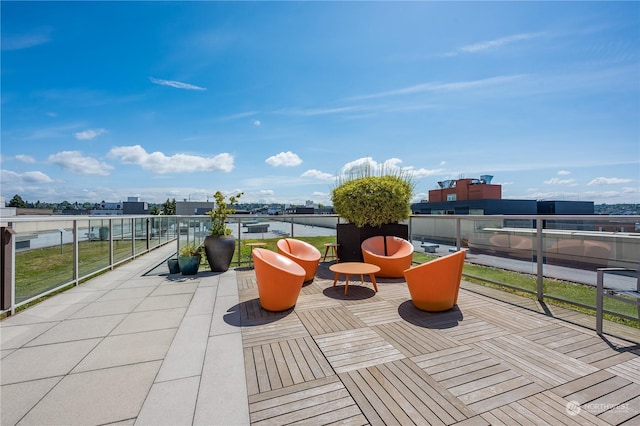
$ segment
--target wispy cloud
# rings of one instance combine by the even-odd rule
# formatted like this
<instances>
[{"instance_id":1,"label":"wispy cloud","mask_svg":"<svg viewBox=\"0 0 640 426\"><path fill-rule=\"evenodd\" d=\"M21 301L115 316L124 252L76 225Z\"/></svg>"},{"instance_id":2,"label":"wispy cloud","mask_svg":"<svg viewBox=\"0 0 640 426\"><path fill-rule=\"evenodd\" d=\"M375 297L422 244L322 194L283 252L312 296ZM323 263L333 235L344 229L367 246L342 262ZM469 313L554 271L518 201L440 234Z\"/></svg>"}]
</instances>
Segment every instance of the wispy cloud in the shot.
<instances>
[{"instance_id":1,"label":"wispy cloud","mask_svg":"<svg viewBox=\"0 0 640 426\"><path fill-rule=\"evenodd\" d=\"M363 110L364 108L360 106L344 106L346 107L323 108L287 108L274 111L274 113L293 115L306 116L314 116L336 114L347 112L355 112Z\"/></svg>"},{"instance_id":2,"label":"wispy cloud","mask_svg":"<svg viewBox=\"0 0 640 426\"><path fill-rule=\"evenodd\" d=\"M74 135L77 140L91 140L102 134L106 133L106 129L88 129L88 130L77 132Z\"/></svg>"},{"instance_id":3,"label":"wispy cloud","mask_svg":"<svg viewBox=\"0 0 640 426\"><path fill-rule=\"evenodd\" d=\"M611 185L629 183L633 180L629 179L621 178L615 178L599 177L592 180L588 183L587 184L588 186Z\"/></svg>"},{"instance_id":4,"label":"wispy cloud","mask_svg":"<svg viewBox=\"0 0 640 426\"><path fill-rule=\"evenodd\" d=\"M84 175L96 175L107 176L114 167L110 165L99 161L94 158L85 156L79 151L63 151L49 156L48 161L61 167L65 170L69 171L75 174Z\"/></svg>"},{"instance_id":5,"label":"wispy cloud","mask_svg":"<svg viewBox=\"0 0 640 426\"><path fill-rule=\"evenodd\" d=\"M19 50L33 47L50 42L51 38L50 36L52 29L47 27L34 30L29 33L10 35L3 34L1 46L3 50Z\"/></svg>"},{"instance_id":6,"label":"wispy cloud","mask_svg":"<svg viewBox=\"0 0 640 426\"><path fill-rule=\"evenodd\" d=\"M303 162L298 155L290 151L282 152L276 155L268 157L265 161L268 164L274 167L284 166L285 167L292 167L300 165Z\"/></svg>"},{"instance_id":7,"label":"wispy cloud","mask_svg":"<svg viewBox=\"0 0 640 426\"><path fill-rule=\"evenodd\" d=\"M144 148L139 145L133 146L124 146L112 148L109 153L109 156L117 158L124 164L135 164L140 166L144 169L156 174L177 173L183 173L209 171L217 171L230 172L234 166L234 159L232 155L227 153L222 153L212 157L204 157L185 154L176 154L168 156L161 152L156 152L148 153Z\"/></svg>"},{"instance_id":8,"label":"wispy cloud","mask_svg":"<svg viewBox=\"0 0 640 426\"><path fill-rule=\"evenodd\" d=\"M428 92L447 92L477 89L508 84L523 79L526 75L509 75L505 76L499 76L476 80L453 82L432 82L419 84L402 88L386 91L365 95L356 96L345 99L347 100L355 100L379 98L393 96L410 95Z\"/></svg>"},{"instance_id":9,"label":"wispy cloud","mask_svg":"<svg viewBox=\"0 0 640 426\"><path fill-rule=\"evenodd\" d=\"M255 115L258 113L255 111L246 111L248 112L244 112L233 114L226 116L219 117L215 120L222 121L228 121L240 119L250 117Z\"/></svg>"},{"instance_id":10,"label":"wispy cloud","mask_svg":"<svg viewBox=\"0 0 640 426\"><path fill-rule=\"evenodd\" d=\"M18 160L25 163L32 164L36 162L35 158L29 155L19 154L14 157Z\"/></svg>"},{"instance_id":11,"label":"wispy cloud","mask_svg":"<svg viewBox=\"0 0 640 426\"><path fill-rule=\"evenodd\" d=\"M565 179L555 178L555 177L548 180L544 181L545 184L552 185L571 185L575 184L575 179Z\"/></svg>"},{"instance_id":12,"label":"wispy cloud","mask_svg":"<svg viewBox=\"0 0 640 426\"><path fill-rule=\"evenodd\" d=\"M542 31L537 33L525 33L512 35L492 40L480 42L463 46L454 51L446 53L442 56L455 56L462 53L477 53L495 49L518 42L530 40L548 35Z\"/></svg>"},{"instance_id":13,"label":"wispy cloud","mask_svg":"<svg viewBox=\"0 0 640 426\"><path fill-rule=\"evenodd\" d=\"M167 86L180 89L191 90L204 91L208 89L187 83L177 81L169 80L159 79L152 77L148 78L152 83L160 85Z\"/></svg>"}]
</instances>

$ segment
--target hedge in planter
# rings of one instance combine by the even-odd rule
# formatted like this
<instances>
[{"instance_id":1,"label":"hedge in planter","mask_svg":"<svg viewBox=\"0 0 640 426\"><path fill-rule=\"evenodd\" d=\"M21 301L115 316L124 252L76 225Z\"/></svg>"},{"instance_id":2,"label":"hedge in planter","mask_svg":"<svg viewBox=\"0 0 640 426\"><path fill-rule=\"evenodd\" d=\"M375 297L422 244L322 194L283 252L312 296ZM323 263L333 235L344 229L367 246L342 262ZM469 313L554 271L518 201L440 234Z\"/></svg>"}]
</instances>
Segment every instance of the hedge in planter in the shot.
<instances>
[{"instance_id":1,"label":"hedge in planter","mask_svg":"<svg viewBox=\"0 0 640 426\"><path fill-rule=\"evenodd\" d=\"M361 244L366 238L377 235L391 235L408 239L408 226L397 223L410 217L411 211L411 199L413 195L414 184L410 175L397 170L391 171L380 168L377 172L372 170L370 166L366 166L341 180L332 192L332 200L334 209L339 216L346 220L350 224L340 224L337 228L338 257L343 261L362 261Z\"/></svg>"}]
</instances>

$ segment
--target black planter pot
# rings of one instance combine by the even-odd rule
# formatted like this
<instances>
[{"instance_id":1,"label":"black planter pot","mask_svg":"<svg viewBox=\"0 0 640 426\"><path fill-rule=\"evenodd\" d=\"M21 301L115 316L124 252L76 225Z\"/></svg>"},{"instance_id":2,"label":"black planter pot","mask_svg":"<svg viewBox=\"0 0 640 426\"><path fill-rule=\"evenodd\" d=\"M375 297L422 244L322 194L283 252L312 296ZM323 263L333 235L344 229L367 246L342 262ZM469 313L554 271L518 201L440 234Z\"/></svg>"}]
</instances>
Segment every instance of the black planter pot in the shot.
<instances>
[{"instance_id":1,"label":"black planter pot","mask_svg":"<svg viewBox=\"0 0 640 426\"><path fill-rule=\"evenodd\" d=\"M408 240L408 225L404 224L387 224L380 227L365 226L360 228L352 224L338 224L336 230L337 234L338 252L338 257L341 262L362 262L363 258L361 249L361 245L363 241L371 237L380 235L385 236L396 236Z\"/></svg>"},{"instance_id":2,"label":"black planter pot","mask_svg":"<svg viewBox=\"0 0 640 426\"><path fill-rule=\"evenodd\" d=\"M206 236L204 242L205 252L209 266L213 272L224 272L228 270L235 250L235 236Z\"/></svg>"},{"instance_id":3,"label":"black planter pot","mask_svg":"<svg viewBox=\"0 0 640 426\"><path fill-rule=\"evenodd\" d=\"M200 259L200 255L196 256L178 256L178 262L179 268L182 275L196 275L199 269Z\"/></svg>"}]
</instances>

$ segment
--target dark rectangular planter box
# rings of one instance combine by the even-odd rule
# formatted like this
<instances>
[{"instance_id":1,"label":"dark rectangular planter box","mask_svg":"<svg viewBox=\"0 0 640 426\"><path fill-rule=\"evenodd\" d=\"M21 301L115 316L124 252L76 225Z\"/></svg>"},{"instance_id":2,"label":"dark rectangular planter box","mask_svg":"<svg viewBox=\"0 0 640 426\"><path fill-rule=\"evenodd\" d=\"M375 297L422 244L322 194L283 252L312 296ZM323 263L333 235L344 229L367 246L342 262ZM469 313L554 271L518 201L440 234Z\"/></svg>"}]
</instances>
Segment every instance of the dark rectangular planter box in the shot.
<instances>
[{"instance_id":1,"label":"dark rectangular planter box","mask_svg":"<svg viewBox=\"0 0 640 426\"><path fill-rule=\"evenodd\" d=\"M394 236L409 240L408 229L408 225L404 224L387 224L380 227L365 226L360 228L352 224L337 224L337 231L338 257L341 262L363 262L361 247L362 242L368 238L375 236Z\"/></svg>"}]
</instances>

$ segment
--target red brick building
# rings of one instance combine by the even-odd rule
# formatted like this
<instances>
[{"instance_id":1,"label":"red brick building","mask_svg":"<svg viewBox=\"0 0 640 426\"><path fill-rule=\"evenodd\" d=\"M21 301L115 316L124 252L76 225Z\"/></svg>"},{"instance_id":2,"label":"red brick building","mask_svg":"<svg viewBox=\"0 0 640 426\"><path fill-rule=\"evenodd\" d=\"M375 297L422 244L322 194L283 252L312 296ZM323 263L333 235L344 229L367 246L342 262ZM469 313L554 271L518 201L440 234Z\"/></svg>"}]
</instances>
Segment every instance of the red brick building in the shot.
<instances>
[{"instance_id":1,"label":"red brick building","mask_svg":"<svg viewBox=\"0 0 640 426\"><path fill-rule=\"evenodd\" d=\"M437 202L443 202L492 199L501 199L501 185L490 184L492 176L485 175L480 177L481 178L450 180L438 182L440 189L430 190L428 200L430 203Z\"/></svg>"}]
</instances>

